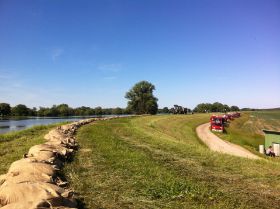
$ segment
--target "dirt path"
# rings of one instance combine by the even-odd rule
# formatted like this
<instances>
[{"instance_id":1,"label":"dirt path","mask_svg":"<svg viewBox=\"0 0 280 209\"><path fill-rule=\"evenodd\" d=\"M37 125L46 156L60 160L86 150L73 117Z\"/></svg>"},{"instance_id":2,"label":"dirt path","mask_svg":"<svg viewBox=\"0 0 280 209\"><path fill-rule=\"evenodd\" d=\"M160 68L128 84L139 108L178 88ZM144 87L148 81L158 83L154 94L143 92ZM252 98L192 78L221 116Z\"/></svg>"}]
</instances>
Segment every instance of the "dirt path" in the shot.
<instances>
[{"instance_id":1,"label":"dirt path","mask_svg":"<svg viewBox=\"0 0 280 209\"><path fill-rule=\"evenodd\" d=\"M211 150L232 155L242 157L253 159L262 159L256 155L253 154L244 148L240 146L221 139L211 132L209 128L209 123L208 123L200 125L196 129L196 131L198 136Z\"/></svg>"}]
</instances>

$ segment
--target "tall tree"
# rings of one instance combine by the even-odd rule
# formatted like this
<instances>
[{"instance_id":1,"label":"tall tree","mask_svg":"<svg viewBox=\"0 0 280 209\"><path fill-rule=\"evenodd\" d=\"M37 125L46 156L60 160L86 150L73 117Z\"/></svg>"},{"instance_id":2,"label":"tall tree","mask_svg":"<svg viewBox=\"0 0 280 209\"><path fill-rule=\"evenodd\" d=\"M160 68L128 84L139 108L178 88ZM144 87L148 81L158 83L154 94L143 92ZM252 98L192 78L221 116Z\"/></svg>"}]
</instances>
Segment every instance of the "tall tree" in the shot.
<instances>
[{"instance_id":1,"label":"tall tree","mask_svg":"<svg viewBox=\"0 0 280 209\"><path fill-rule=\"evenodd\" d=\"M28 109L25 105L21 104L20 104L16 105L16 106L12 108L12 114L16 116L28 116L29 112L29 107Z\"/></svg>"},{"instance_id":2,"label":"tall tree","mask_svg":"<svg viewBox=\"0 0 280 209\"><path fill-rule=\"evenodd\" d=\"M201 112L199 113L211 112L212 108L212 104L208 103L200 103L202 104L198 104L194 109L194 112Z\"/></svg>"},{"instance_id":3,"label":"tall tree","mask_svg":"<svg viewBox=\"0 0 280 209\"><path fill-rule=\"evenodd\" d=\"M225 103L223 109L225 110L222 112L226 112L225 113L230 111L230 107L227 105Z\"/></svg>"},{"instance_id":4,"label":"tall tree","mask_svg":"<svg viewBox=\"0 0 280 209\"><path fill-rule=\"evenodd\" d=\"M240 110L238 106L231 106L230 109L232 111L239 111Z\"/></svg>"},{"instance_id":5,"label":"tall tree","mask_svg":"<svg viewBox=\"0 0 280 209\"><path fill-rule=\"evenodd\" d=\"M146 81L142 81L137 83L126 93L125 98L129 100L128 103L128 109L137 114L156 114L158 109L158 105L157 103L158 99L153 95L153 91L155 90L155 86L152 84Z\"/></svg>"},{"instance_id":6,"label":"tall tree","mask_svg":"<svg viewBox=\"0 0 280 209\"><path fill-rule=\"evenodd\" d=\"M103 110L102 107L99 106L95 108L95 114L98 115L102 115L103 114Z\"/></svg>"},{"instance_id":7,"label":"tall tree","mask_svg":"<svg viewBox=\"0 0 280 209\"><path fill-rule=\"evenodd\" d=\"M11 108L9 104L7 103L0 103L0 116L6 116L11 114Z\"/></svg>"},{"instance_id":8,"label":"tall tree","mask_svg":"<svg viewBox=\"0 0 280 209\"><path fill-rule=\"evenodd\" d=\"M212 104L212 106L211 111L214 112L224 112L224 105L218 102L216 102Z\"/></svg>"},{"instance_id":9,"label":"tall tree","mask_svg":"<svg viewBox=\"0 0 280 209\"><path fill-rule=\"evenodd\" d=\"M164 107L162 111L164 113L169 113L169 111L168 107Z\"/></svg>"},{"instance_id":10,"label":"tall tree","mask_svg":"<svg viewBox=\"0 0 280 209\"><path fill-rule=\"evenodd\" d=\"M73 111L72 108L71 108L66 104L61 104L57 106L56 107L56 111L58 112L59 116L68 116L72 115Z\"/></svg>"}]
</instances>

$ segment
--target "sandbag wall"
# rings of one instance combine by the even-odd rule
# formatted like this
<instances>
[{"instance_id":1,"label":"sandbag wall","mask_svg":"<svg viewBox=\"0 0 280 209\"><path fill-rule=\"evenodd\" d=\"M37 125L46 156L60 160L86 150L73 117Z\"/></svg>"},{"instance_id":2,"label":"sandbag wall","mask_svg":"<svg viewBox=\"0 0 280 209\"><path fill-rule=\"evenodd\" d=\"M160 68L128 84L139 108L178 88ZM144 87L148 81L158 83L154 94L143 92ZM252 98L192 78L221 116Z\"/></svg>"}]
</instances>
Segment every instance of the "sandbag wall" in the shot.
<instances>
[{"instance_id":1,"label":"sandbag wall","mask_svg":"<svg viewBox=\"0 0 280 209\"><path fill-rule=\"evenodd\" d=\"M0 209L31 209L38 208L42 209L49 208L56 209L77 208L77 203L74 198L71 190L65 188L67 182L62 181L59 175L59 171L63 166L63 165L71 156L78 146L74 136L75 131L81 126L97 120L107 120L117 117L112 117L108 118L95 118L83 120L69 124L60 126L52 130L44 137L46 140L45 144L36 145L30 148L28 153L24 155L23 159L13 162L6 174L0 176Z\"/></svg>"}]
</instances>

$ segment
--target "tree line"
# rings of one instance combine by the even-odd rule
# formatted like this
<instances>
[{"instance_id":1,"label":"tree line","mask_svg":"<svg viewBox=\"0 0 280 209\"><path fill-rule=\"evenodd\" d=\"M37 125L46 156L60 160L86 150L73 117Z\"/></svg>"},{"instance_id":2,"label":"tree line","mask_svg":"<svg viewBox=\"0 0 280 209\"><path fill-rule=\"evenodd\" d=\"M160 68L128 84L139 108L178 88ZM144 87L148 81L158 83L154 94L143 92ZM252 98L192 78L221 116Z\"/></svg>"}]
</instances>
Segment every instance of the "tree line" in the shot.
<instances>
[{"instance_id":1,"label":"tree line","mask_svg":"<svg viewBox=\"0 0 280 209\"><path fill-rule=\"evenodd\" d=\"M161 109L158 109L158 113L161 114L187 114L200 113L219 112L228 112L233 111L231 112L240 111L240 108L237 106L228 106L228 105L217 102L216 102L212 104L210 103L203 103L199 104L192 110L186 107L181 106L176 104L172 107L171 108L165 107ZM246 110L248 109L243 109Z\"/></svg>"},{"instance_id":2,"label":"tree line","mask_svg":"<svg viewBox=\"0 0 280 209\"><path fill-rule=\"evenodd\" d=\"M0 115L1 117L10 116L30 116L51 117L55 117L76 116L80 116L101 115L110 115L114 114L115 115L130 114L130 112L126 109L118 107L116 108L107 108L97 107L93 108L84 106L75 108L70 107L66 104L53 105L52 107L39 107L38 109L34 107L30 108L23 104L19 104L13 107L9 106L11 105L7 103L0 103Z\"/></svg>"},{"instance_id":3,"label":"tree line","mask_svg":"<svg viewBox=\"0 0 280 209\"><path fill-rule=\"evenodd\" d=\"M196 112L200 113L209 112L225 112L234 111L238 111L241 109L237 106L228 106L227 104L223 104L218 102L216 102L212 104L210 103L203 103L199 104L195 107L193 111Z\"/></svg>"},{"instance_id":4,"label":"tree line","mask_svg":"<svg viewBox=\"0 0 280 209\"><path fill-rule=\"evenodd\" d=\"M158 113L162 114L166 114L170 113L175 114L187 114L197 112L195 113L216 112L221 112L238 111L240 110L238 106L231 106L217 102L213 103L214 104L208 103L203 103L199 104L192 110L189 108L181 106L176 104L171 108L165 107L161 109L158 109L158 105L157 103L158 99L153 95L153 91L155 90L155 86L153 84L146 81L141 81L137 83L126 93L125 98L129 100L128 105L129 110L136 114L154 114Z\"/></svg>"},{"instance_id":5,"label":"tree line","mask_svg":"<svg viewBox=\"0 0 280 209\"><path fill-rule=\"evenodd\" d=\"M22 104L17 105L12 107L7 103L0 103L0 116L44 116L79 116L102 115L108 115L115 114L113 115L130 114L155 114L159 113L186 114L195 113L218 112L240 111L238 106L230 106L218 102L212 103L203 103L199 104L192 110L186 107L181 106L176 104L171 108L165 107L163 109L159 109L157 103L158 99L153 95L153 91L155 90L155 86L151 83L147 81L140 81L133 86L125 95L125 97L128 101L127 108L108 108L96 107L94 108L82 106L83 107L71 108L66 104L54 105L50 108L46 107L33 108L29 108Z\"/></svg>"},{"instance_id":6,"label":"tree line","mask_svg":"<svg viewBox=\"0 0 280 209\"><path fill-rule=\"evenodd\" d=\"M17 106L12 107L7 103L0 103L0 116L4 117L5 116L28 116L51 117L79 116L102 115L111 115L134 114L138 114L138 113L130 107L126 108L119 108L121 107L113 108L108 108L96 107L94 108L82 106L83 107L71 108L66 104L54 105L50 107L29 108L25 105L21 104L15 105ZM208 103L203 103L199 104L192 110L186 107L181 106L176 104L171 108L165 107L161 109L153 110L152 114L153 113L164 114L190 114L194 112L196 113L215 112L219 112L240 111L239 107L235 106L228 107L230 106L216 102L212 104ZM147 112L140 110L140 114L150 114L147 110ZM249 108L244 108L244 110L249 110Z\"/></svg>"}]
</instances>

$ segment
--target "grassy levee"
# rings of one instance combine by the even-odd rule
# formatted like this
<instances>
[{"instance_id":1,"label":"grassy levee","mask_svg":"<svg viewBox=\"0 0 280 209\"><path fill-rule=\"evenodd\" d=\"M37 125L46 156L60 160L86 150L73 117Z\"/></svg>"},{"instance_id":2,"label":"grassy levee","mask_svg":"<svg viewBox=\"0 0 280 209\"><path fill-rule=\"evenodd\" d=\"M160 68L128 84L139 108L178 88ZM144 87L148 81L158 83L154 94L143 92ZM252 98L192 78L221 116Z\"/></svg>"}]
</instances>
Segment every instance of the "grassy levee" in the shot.
<instances>
[{"instance_id":1,"label":"grassy levee","mask_svg":"<svg viewBox=\"0 0 280 209\"><path fill-rule=\"evenodd\" d=\"M212 152L200 142L195 133L196 125L209 121L209 114L183 116L149 116L133 118L125 118L106 121L101 121L80 128L77 135L80 149L76 154L73 162L66 165L64 171L70 183L70 187L75 189L79 193L79 197L85 205L80 204L82 208L203 208L280 208L280 187L278 183L280 175L280 163L263 160L251 160Z\"/></svg>"},{"instance_id":2,"label":"grassy levee","mask_svg":"<svg viewBox=\"0 0 280 209\"><path fill-rule=\"evenodd\" d=\"M279 110L277 111L259 111L251 112L251 114L249 122L248 122L250 127L251 124L254 124L253 131L263 134L262 131L262 129L266 129L280 131L280 112Z\"/></svg>"},{"instance_id":3,"label":"grassy levee","mask_svg":"<svg viewBox=\"0 0 280 209\"><path fill-rule=\"evenodd\" d=\"M48 133L49 130L59 125L63 124L65 123L58 123L60 124L55 124L44 126L46 125L39 126L35 126L24 130L12 132L4 134L0 134L0 175L6 173L11 163L22 158L23 155L28 152L29 148L34 145L43 143L44 141L44 135Z\"/></svg>"},{"instance_id":4,"label":"grassy levee","mask_svg":"<svg viewBox=\"0 0 280 209\"><path fill-rule=\"evenodd\" d=\"M254 112L248 112L242 113L242 117L238 118L233 121L231 121L229 127L226 128L226 133L216 133L221 139L227 140L233 143L238 144L257 154L258 154L258 149L260 144L264 144L264 136L262 132L263 129L279 130L280 126L280 111L258 111Z\"/></svg>"}]
</instances>

